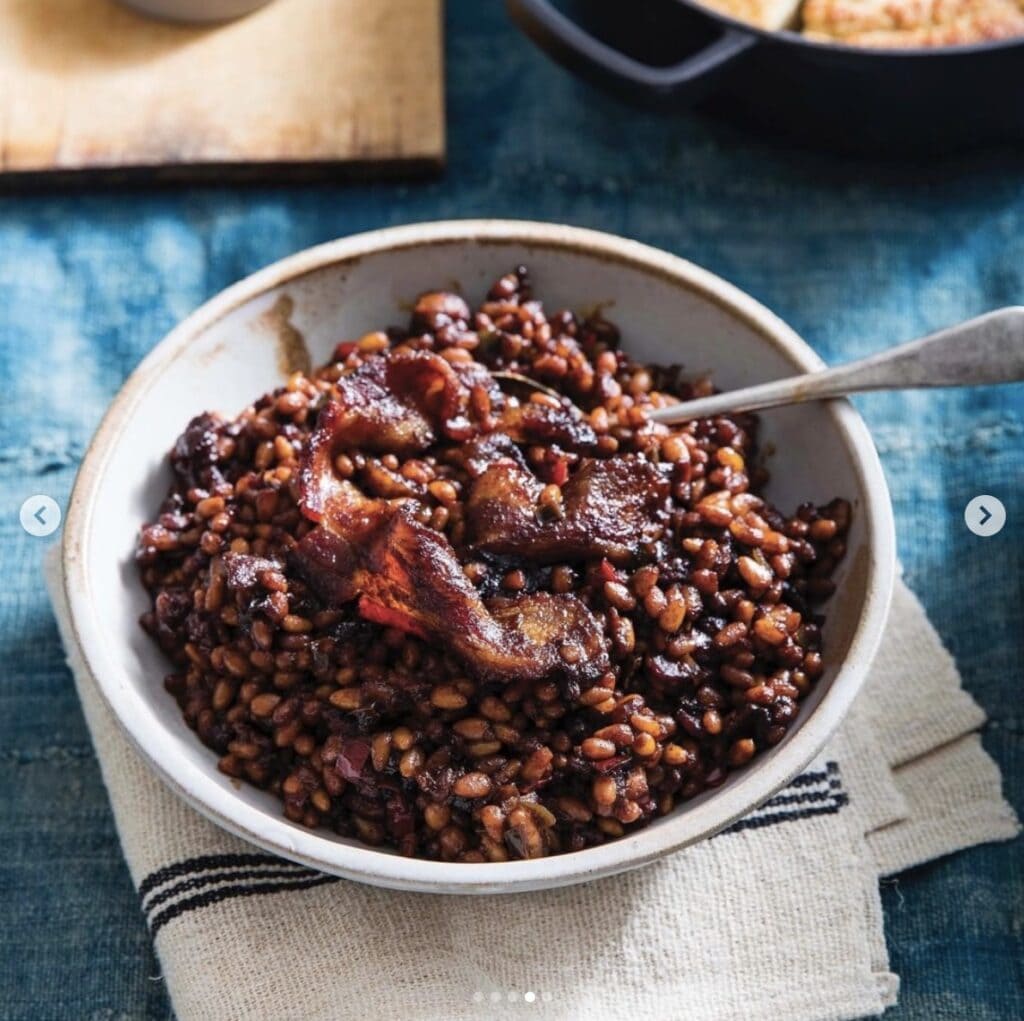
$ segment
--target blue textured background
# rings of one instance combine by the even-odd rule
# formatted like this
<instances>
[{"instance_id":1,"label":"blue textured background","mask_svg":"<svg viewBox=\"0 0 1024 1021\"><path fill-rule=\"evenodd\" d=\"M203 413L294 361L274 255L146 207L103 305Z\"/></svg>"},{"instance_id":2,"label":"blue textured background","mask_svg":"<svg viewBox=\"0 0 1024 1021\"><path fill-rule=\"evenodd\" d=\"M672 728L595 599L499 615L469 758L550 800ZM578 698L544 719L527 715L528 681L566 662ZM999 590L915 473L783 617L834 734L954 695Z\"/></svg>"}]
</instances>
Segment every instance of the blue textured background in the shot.
<instances>
[{"instance_id":1,"label":"blue textured background","mask_svg":"<svg viewBox=\"0 0 1024 1021\"><path fill-rule=\"evenodd\" d=\"M701 119L637 113L597 94L550 66L508 28L497 5L451 0L447 17L450 154L447 174L432 181L284 190L200 190L21 196L0 198L0 421L0 544L4 582L0 603L0 1019L170 1018L166 996L119 849L98 771L42 587L39 564L47 542L26 537L16 519L21 500L40 491L65 501L84 445L123 379L167 329L221 287L298 248L355 231L414 220L485 215L547 218L619 232L683 254L752 292L800 330L828 360L849 358L1005 303L1024 302L1024 156L1003 152L899 166L857 163L781 150ZM1003 770L1009 800L1024 814L1024 716L1021 693L1024 626L1024 386L1011 388L877 396L860 401L889 474L906 574L960 663L966 685L992 717L983 740ZM910 872L884 888L887 938L904 991L892 1019L997 1019L1024 1017L1024 865L1019 841L972 850ZM963 527L962 507L981 491L1000 496L1010 521L995 539L976 539Z\"/></svg>"}]
</instances>

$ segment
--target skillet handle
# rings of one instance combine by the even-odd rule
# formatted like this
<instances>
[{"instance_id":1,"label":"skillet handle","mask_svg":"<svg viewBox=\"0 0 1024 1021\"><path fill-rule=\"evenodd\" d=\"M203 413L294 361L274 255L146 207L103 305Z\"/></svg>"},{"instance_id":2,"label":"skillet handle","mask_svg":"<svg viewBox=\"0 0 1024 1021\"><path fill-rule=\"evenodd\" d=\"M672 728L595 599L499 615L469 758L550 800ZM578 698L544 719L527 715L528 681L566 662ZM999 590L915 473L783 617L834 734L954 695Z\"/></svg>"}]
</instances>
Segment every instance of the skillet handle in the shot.
<instances>
[{"instance_id":1,"label":"skillet handle","mask_svg":"<svg viewBox=\"0 0 1024 1021\"><path fill-rule=\"evenodd\" d=\"M539 46L562 65L598 83L647 101L673 99L694 101L702 94L709 78L758 43L756 36L726 27L722 35L702 49L675 64L667 66L652 66L632 58L597 39L555 8L549 0L506 0L506 5L513 20Z\"/></svg>"}]
</instances>

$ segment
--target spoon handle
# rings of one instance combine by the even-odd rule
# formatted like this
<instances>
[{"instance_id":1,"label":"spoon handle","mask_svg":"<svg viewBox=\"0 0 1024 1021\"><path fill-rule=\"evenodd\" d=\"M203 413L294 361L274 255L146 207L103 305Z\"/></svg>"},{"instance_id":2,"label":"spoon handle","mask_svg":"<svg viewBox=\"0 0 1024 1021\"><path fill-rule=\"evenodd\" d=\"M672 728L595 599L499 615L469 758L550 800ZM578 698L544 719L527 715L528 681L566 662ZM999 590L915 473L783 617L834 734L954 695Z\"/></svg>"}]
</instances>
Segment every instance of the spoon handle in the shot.
<instances>
[{"instance_id":1,"label":"spoon handle","mask_svg":"<svg viewBox=\"0 0 1024 1021\"><path fill-rule=\"evenodd\" d=\"M844 365L668 406L648 413L651 421L673 423L730 412L743 412L876 390L978 385L1024 381L1024 306L1013 306L997 310L927 336Z\"/></svg>"}]
</instances>

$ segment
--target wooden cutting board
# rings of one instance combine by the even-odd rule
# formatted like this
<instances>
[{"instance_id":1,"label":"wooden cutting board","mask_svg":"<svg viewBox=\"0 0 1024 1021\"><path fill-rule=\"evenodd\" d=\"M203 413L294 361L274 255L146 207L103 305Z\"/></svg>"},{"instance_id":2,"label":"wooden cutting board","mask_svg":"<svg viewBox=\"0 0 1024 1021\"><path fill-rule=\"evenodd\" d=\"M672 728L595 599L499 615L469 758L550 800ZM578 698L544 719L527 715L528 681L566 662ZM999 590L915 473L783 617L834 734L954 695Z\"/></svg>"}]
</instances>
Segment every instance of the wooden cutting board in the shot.
<instances>
[{"instance_id":1,"label":"wooden cutting board","mask_svg":"<svg viewBox=\"0 0 1024 1021\"><path fill-rule=\"evenodd\" d=\"M43 180L42 175L93 174L152 177L256 177L280 172L334 174L345 168L425 169L441 165L444 149L442 0L278 0L238 21L211 27L184 26L147 19L109 0L0 0L0 183Z\"/></svg>"}]
</instances>

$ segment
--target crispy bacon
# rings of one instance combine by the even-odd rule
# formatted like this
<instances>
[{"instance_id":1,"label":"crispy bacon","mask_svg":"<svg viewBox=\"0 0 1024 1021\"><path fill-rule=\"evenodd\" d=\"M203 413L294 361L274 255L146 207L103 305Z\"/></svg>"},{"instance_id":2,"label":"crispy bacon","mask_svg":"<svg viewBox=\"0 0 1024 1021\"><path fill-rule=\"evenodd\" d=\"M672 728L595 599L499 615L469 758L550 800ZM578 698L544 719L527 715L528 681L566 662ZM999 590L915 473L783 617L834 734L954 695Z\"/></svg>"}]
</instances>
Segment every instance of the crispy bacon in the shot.
<instances>
[{"instance_id":1,"label":"crispy bacon","mask_svg":"<svg viewBox=\"0 0 1024 1021\"><path fill-rule=\"evenodd\" d=\"M290 563L324 602L333 607L341 606L358 598L359 592L356 575L359 568L355 545L322 526L313 530L302 539L290 555Z\"/></svg>"},{"instance_id":2,"label":"crispy bacon","mask_svg":"<svg viewBox=\"0 0 1024 1021\"><path fill-rule=\"evenodd\" d=\"M621 563L636 553L640 544L656 537L669 493L669 478L656 466L642 457L601 460L584 459L562 489L561 517L551 517L551 512L537 507L544 485L524 467L507 458L494 461L475 481L467 499L466 514L472 546L479 552L518 556L540 563L575 561L603 557Z\"/></svg>"},{"instance_id":3,"label":"crispy bacon","mask_svg":"<svg viewBox=\"0 0 1024 1021\"><path fill-rule=\"evenodd\" d=\"M479 677L490 680L533 680L560 673L573 686L596 679L609 668L600 625L576 596L538 593L484 604L444 535L416 520L411 501L368 499L350 482L338 478L333 469L331 450L341 409L330 403L321 412L321 418L307 448L300 471L300 504L305 515L320 525L303 538L292 555L294 565L312 588L331 606L357 600L362 617L418 635L442 640Z\"/></svg>"},{"instance_id":4,"label":"crispy bacon","mask_svg":"<svg viewBox=\"0 0 1024 1021\"><path fill-rule=\"evenodd\" d=\"M415 520L410 505L364 500L364 506L344 514L340 501L332 502L330 515L302 540L293 555L295 565L315 591L331 604L342 604L358 597L360 612L365 618L421 636L441 639L480 679L505 681L538 679L559 673L578 683L595 680L609 667L599 625L585 605L574 596L540 593L493 601L486 606L465 575L446 537Z\"/></svg>"},{"instance_id":5,"label":"crispy bacon","mask_svg":"<svg viewBox=\"0 0 1024 1021\"><path fill-rule=\"evenodd\" d=\"M402 350L383 356L374 356L335 382L337 397L327 405L335 410L318 424L318 439L335 454L346 448L407 457L421 453L443 438L462 443L494 431L505 434L515 443L557 445L567 452L592 453L599 443L596 434L577 409L534 402L507 402L490 371L475 361L452 362L430 351Z\"/></svg>"},{"instance_id":6,"label":"crispy bacon","mask_svg":"<svg viewBox=\"0 0 1024 1021\"><path fill-rule=\"evenodd\" d=\"M350 420L346 409L339 402L330 402L320 410L316 428L309 437L299 469L300 507L304 515L312 521L319 522L327 515L357 515L364 504L371 504L353 484L340 478L335 472L333 462L340 436L344 435L346 422ZM349 522L344 529L349 532L356 531L356 522Z\"/></svg>"},{"instance_id":7,"label":"crispy bacon","mask_svg":"<svg viewBox=\"0 0 1024 1021\"><path fill-rule=\"evenodd\" d=\"M516 443L529 444L556 445L569 452L586 453L595 451L598 444L598 436L578 410L563 406L555 407L547 404L530 401L517 406L508 407L501 415L496 428L507 435Z\"/></svg>"},{"instance_id":8,"label":"crispy bacon","mask_svg":"<svg viewBox=\"0 0 1024 1021\"><path fill-rule=\"evenodd\" d=\"M494 432L463 444L452 452L449 459L462 466L471 477L477 478L493 465L499 463L507 463L517 466L526 471L527 465L523 454L507 434L499 432Z\"/></svg>"},{"instance_id":9,"label":"crispy bacon","mask_svg":"<svg viewBox=\"0 0 1024 1021\"><path fill-rule=\"evenodd\" d=\"M404 395L396 390L394 384L400 374L400 368L395 360L376 357L370 359L350 374L337 379L338 399L330 442L335 448L349 447L410 457L428 447L435 441L434 425L422 409L403 399ZM443 391L445 380L443 373L440 377ZM412 366L405 366L406 375Z\"/></svg>"},{"instance_id":10,"label":"crispy bacon","mask_svg":"<svg viewBox=\"0 0 1024 1021\"><path fill-rule=\"evenodd\" d=\"M491 400L500 399L500 393L487 370L475 363L455 365L437 354L409 350L370 358L352 372L336 380L337 397L329 443L332 449L355 448L373 452L410 456L422 452L443 436L455 440L467 438L475 431L470 416L473 387L483 387Z\"/></svg>"}]
</instances>

